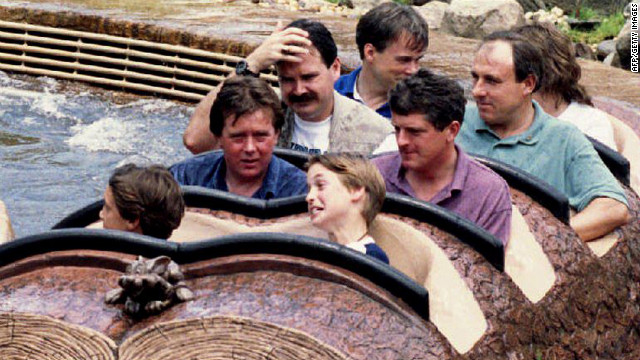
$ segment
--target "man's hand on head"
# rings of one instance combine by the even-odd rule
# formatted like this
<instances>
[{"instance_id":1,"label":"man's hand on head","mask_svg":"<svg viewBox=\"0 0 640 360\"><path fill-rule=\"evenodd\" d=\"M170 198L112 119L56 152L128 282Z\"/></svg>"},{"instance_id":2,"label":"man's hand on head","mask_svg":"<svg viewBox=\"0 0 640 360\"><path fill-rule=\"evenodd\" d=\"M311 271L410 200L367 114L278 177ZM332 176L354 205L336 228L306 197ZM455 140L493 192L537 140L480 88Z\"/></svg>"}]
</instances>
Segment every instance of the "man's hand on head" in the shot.
<instances>
[{"instance_id":1,"label":"man's hand on head","mask_svg":"<svg viewBox=\"0 0 640 360\"><path fill-rule=\"evenodd\" d=\"M277 26L273 33L257 48L252 53L247 56L246 60L250 71L257 73L275 64L280 61L301 62L302 60L299 55L310 53L308 49L313 43L308 39L309 34L304 30L293 27L285 29L280 21Z\"/></svg>"}]
</instances>

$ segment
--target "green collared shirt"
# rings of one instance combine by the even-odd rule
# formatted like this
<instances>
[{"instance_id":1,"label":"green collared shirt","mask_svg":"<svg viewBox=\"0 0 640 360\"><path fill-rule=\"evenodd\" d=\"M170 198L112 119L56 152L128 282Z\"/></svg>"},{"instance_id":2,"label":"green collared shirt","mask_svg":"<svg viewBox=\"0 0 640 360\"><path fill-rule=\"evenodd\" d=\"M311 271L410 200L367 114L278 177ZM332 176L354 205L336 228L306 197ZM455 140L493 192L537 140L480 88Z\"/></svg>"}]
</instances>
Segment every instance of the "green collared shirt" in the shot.
<instances>
[{"instance_id":1,"label":"green collared shirt","mask_svg":"<svg viewBox=\"0 0 640 360\"><path fill-rule=\"evenodd\" d=\"M467 105L462 127L455 141L468 153L486 156L519 168L545 181L568 196L570 206L581 212L596 197L609 197L628 205L623 189L601 160L590 142L574 125L559 120L545 113L534 100L535 117L532 124L525 132L502 139L486 125L479 115L476 105Z\"/></svg>"}]
</instances>

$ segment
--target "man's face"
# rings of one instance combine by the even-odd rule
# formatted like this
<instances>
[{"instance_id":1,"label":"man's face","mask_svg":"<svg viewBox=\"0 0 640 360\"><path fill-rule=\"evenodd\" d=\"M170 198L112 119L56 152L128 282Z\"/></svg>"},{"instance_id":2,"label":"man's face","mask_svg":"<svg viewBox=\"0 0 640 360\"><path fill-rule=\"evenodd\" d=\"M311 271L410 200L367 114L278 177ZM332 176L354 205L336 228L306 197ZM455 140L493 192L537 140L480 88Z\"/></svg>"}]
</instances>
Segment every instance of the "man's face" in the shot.
<instances>
[{"instance_id":1,"label":"man's face","mask_svg":"<svg viewBox=\"0 0 640 360\"><path fill-rule=\"evenodd\" d=\"M454 151L453 142L458 131L460 125L458 121L453 121L451 124L441 131L435 128L430 122L426 120L424 114L418 114L400 115L392 112L392 123L395 129L397 143L402 160L402 167L407 170L419 172L427 170L435 164L441 163L448 151Z\"/></svg>"},{"instance_id":2,"label":"man's face","mask_svg":"<svg viewBox=\"0 0 640 360\"><path fill-rule=\"evenodd\" d=\"M382 51L377 51L373 45L369 44L365 45L365 49L364 54L366 63L370 66L373 75L377 78L379 82L386 85L389 90L394 87L397 82L417 72L419 68L419 61L424 56L426 49L413 50L408 47L410 43L408 35L402 35L396 40L392 42Z\"/></svg>"},{"instance_id":3,"label":"man's face","mask_svg":"<svg viewBox=\"0 0 640 360\"><path fill-rule=\"evenodd\" d=\"M521 82L516 82L511 44L503 41L494 41L482 45L476 54L472 69L473 85L472 94L477 104L480 116L490 127L499 126L507 126L520 118L524 109L531 105L528 96L532 90L528 84L529 80Z\"/></svg>"},{"instance_id":4,"label":"man's face","mask_svg":"<svg viewBox=\"0 0 640 360\"><path fill-rule=\"evenodd\" d=\"M254 181L262 181L270 163L273 149L277 141L278 135L273 126L272 122L273 114L269 109L261 109L252 113L241 116L236 120L234 115L229 116L225 120L220 139L220 145L224 152L224 156L227 168L227 176L231 176L237 180L249 182Z\"/></svg>"},{"instance_id":5,"label":"man's face","mask_svg":"<svg viewBox=\"0 0 640 360\"><path fill-rule=\"evenodd\" d=\"M337 58L328 69L323 61L320 54L315 47L311 47L309 54L298 55L303 60L299 63L289 62L280 62L277 66L282 97L283 101L302 119L306 121L321 121L333 114L333 85L340 75L340 63Z\"/></svg>"}]
</instances>

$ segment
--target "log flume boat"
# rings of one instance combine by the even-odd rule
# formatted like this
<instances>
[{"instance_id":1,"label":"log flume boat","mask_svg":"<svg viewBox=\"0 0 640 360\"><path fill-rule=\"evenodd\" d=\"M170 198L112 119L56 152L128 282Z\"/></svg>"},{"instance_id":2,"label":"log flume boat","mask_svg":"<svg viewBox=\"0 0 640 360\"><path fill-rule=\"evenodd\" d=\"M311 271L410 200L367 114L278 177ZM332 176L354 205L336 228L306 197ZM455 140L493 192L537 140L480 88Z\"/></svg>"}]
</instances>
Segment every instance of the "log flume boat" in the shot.
<instances>
[{"instance_id":1,"label":"log flume boat","mask_svg":"<svg viewBox=\"0 0 640 360\"><path fill-rule=\"evenodd\" d=\"M101 200L70 214L51 231L18 239L0 246L0 320L4 325L0 358L67 359L301 359L407 359L596 358L637 359L640 354L639 333L640 224L638 220L639 198L628 186L628 176L621 175L635 220L597 241L585 245L568 226L569 210L567 199L542 182L496 161L479 159L505 177L511 188L514 212L511 238L507 248L486 231L446 210L399 195L388 194L381 214L372 226L372 234L390 257L391 267L346 248L322 239L327 236L310 226L304 196L271 200L253 200L227 193L195 187L184 187L187 214L168 242L140 235L100 229ZM104 298L138 255L148 259L166 255L178 264L194 299L177 303L160 313L139 317L126 314L123 304L107 304ZM301 167L305 156L282 148L276 153Z\"/></svg>"}]
</instances>

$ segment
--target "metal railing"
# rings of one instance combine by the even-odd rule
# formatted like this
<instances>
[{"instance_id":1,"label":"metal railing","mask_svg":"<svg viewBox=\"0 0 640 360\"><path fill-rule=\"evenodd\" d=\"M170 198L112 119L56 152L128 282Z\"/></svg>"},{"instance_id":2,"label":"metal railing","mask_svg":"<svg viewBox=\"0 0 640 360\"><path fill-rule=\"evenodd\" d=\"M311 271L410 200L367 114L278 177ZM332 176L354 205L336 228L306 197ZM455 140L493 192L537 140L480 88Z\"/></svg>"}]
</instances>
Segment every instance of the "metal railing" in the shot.
<instances>
[{"instance_id":1,"label":"metal railing","mask_svg":"<svg viewBox=\"0 0 640 360\"><path fill-rule=\"evenodd\" d=\"M146 93L151 93L184 100L197 101L233 71L240 57L184 47L101 34L4 21L0 21L0 70L86 82L99 85ZM276 87L278 78L272 73L263 73L262 77Z\"/></svg>"}]
</instances>

